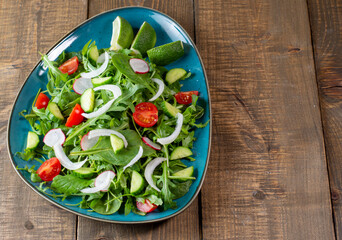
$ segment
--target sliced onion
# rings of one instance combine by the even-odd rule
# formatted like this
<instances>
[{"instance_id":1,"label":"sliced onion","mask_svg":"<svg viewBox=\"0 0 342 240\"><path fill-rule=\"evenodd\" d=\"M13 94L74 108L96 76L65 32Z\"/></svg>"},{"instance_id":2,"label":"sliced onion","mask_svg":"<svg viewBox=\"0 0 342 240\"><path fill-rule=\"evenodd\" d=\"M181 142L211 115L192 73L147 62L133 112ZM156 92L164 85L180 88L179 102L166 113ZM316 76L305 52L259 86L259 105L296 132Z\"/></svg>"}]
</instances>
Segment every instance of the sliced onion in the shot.
<instances>
[{"instance_id":1,"label":"sliced onion","mask_svg":"<svg viewBox=\"0 0 342 240\"><path fill-rule=\"evenodd\" d=\"M81 77L86 78L92 78L96 77L106 70L107 67L109 62L109 56L107 52L103 53L105 54L105 60L103 64L97 69L87 73L81 73Z\"/></svg>"},{"instance_id":2,"label":"sliced onion","mask_svg":"<svg viewBox=\"0 0 342 240\"><path fill-rule=\"evenodd\" d=\"M80 95L82 95L86 89L93 88L93 85L90 78L79 78L74 81L73 88L74 92Z\"/></svg>"},{"instance_id":3,"label":"sliced onion","mask_svg":"<svg viewBox=\"0 0 342 240\"><path fill-rule=\"evenodd\" d=\"M81 140L80 145L82 149L82 150L86 151L86 150L90 149L95 146L99 139L99 137L89 138L89 133L88 133L84 135Z\"/></svg>"},{"instance_id":4,"label":"sliced onion","mask_svg":"<svg viewBox=\"0 0 342 240\"><path fill-rule=\"evenodd\" d=\"M129 63L134 72L140 74L144 74L149 72L149 66L147 62L141 59L135 58L133 58L129 60Z\"/></svg>"},{"instance_id":5,"label":"sliced onion","mask_svg":"<svg viewBox=\"0 0 342 240\"><path fill-rule=\"evenodd\" d=\"M142 137L142 141L148 146L155 150L161 150L162 147L158 144L153 142L153 141L146 137Z\"/></svg>"},{"instance_id":6,"label":"sliced onion","mask_svg":"<svg viewBox=\"0 0 342 240\"><path fill-rule=\"evenodd\" d=\"M110 129L94 129L96 130L91 130L88 134L88 139L97 138L101 136L111 136L109 135L113 134L122 139L124 143L125 149L128 145L128 143L124 135L123 136L120 132Z\"/></svg>"},{"instance_id":7,"label":"sliced onion","mask_svg":"<svg viewBox=\"0 0 342 240\"><path fill-rule=\"evenodd\" d=\"M81 115L86 118L88 118L88 119L97 117L108 111L111 106L113 103L122 93L121 89L117 86L108 84L109 85L105 85L94 88L94 91L103 90L107 90L112 92L114 96L115 97L100 108L94 112L87 114L89 113L82 113Z\"/></svg>"},{"instance_id":8,"label":"sliced onion","mask_svg":"<svg viewBox=\"0 0 342 240\"><path fill-rule=\"evenodd\" d=\"M104 85L94 88L94 91L103 90L107 90L112 92L114 97L114 99L116 99L120 96L122 95L122 91L121 90L118 86L111 84L106 84L108 85Z\"/></svg>"},{"instance_id":9,"label":"sliced onion","mask_svg":"<svg viewBox=\"0 0 342 240\"><path fill-rule=\"evenodd\" d=\"M61 129L60 128L56 129L52 129L45 134L43 141L47 146L52 147L57 144L59 145L63 145L66 139L65 135Z\"/></svg>"},{"instance_id":10,"label":"sliced onion","mask_svg":"<svg viewBox=\"0 0 342 240\"><path fill-rule=\"evenodd\" d=\"M123 171L127 168L133 165L142 157L143 153L143 149L140 145L139 150L136 156L125 166L124 165Z\"/></svg>"},{"instance_id":11,"label":"sliced onion","mask_svg":"<svg viewBox=\"0 0 342 240\"><path fill-rule=\"evenodd\" d=\"M108 111L112 104L114 103L115 99L113 99L109 101L104 105L100 108L94 112L87 114L89 113L82 113L81 115L86 118L88 119L97 117L103 114Z\"/></svg>"},{"instance_id":12,"label":"sliced onion","mask_svg":"<svg viewBox=\"0 0 342 240\"><path fill-rule=\"evenodd\" d=\"M183 115L181 113L177 113L176 118L177 116L177 121L176 126L174 131L170 136L163 138L156 139L158 140L156 141L163 145L169 144L171 143L177 138L181 131L183 123Z\"/></svg>"},{"instance_id":13,"label":"sliced onion","mask_svg":"<svg viewBox=\"0 0 342 240\"><path fill-rule=\"evenodd\" d=\"M152 161L147 164L145 170L144 175L146 180L152 188L153 188L159 192L160 192L160 189L155 185L153 180L152 175L156 167L164 161L168 159L164 158L159 157L152 160Z\"/></svg>"},{"instance_id":14,"label":"sliced onion","mask_svg":"<svg viewBox=\"0 0 342 240\"><path fill-rule=\"evenodd\" d=\"M53 146L54 151L56 156L60 162L62 166L70 170L75 170L81 168L87 160L86 158L84 161L73 163L75 162L70 161L70 160L66 155L63 150L63 149L62 145L61 145L57 143L57 144Z\"/></svg>"},{"instance_id":15,"label":"sliced onion","mask_svg":"<svg viewBox=\"0 0 342 240\"><path fill-rule=\"evenodd\" d=\"M152 78L151 80L159 85L159 88L157 92L149 101L154 101L163 93L165 86L164 82L161 80L156 78Z\"/></svg>"},{"instance_id":16,"label":"sliced onion","mask_svg":"<svg viewBox=\"0 0 342 240\"><path fill-rule=\"evenodd\" d=\"M86 188L81 190L82 193L93 193L101 191L108 191L109 185L110 187L111 182L114 178L115 177L115 173L112 171L105 171L103 172L97 176L94 183L95 187L91 188Z\"/></svg>"},{"instance_id":17,"label":"sliced onion","mask_svg":"<svg viewBox=\"0 0 342 240\"><path fill-rule=\"evenodd\" d=\"M97 61L98 65L100 63L103 63L105 60L105 53L103 53L98 57ZM111 59L111 57L109 54L109 59Z\"/></svg>"}]
</instances>

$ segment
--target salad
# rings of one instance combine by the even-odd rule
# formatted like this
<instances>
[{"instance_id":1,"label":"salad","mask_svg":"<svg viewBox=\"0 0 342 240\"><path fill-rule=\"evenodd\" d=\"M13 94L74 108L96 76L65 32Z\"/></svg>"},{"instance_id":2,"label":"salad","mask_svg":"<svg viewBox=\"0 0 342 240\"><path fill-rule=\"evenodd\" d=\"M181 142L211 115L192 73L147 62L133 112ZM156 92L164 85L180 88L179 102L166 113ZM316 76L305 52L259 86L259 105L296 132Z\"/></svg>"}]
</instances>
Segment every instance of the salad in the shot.
<instances>
[{"instance_id":1,"label":"salad","mask_svg":"<svg viewBox=\"0 0 342 240\"><path fill-rule=\"evenodd\" d=\"M26 150L17 154L25 161L37 161L37 166L18 168L20 170L30 172L32 182L40 182L38 189L48 195L57 198L80 196L80 201L77 206L102 214L109 215L120 211L127 215L131 212L144 215L157 209L161 211L177 207L174 200L183 196L188 192L193 180L196 179L191 161L195 161L192 151L195 129L204 127L208 124L195 121L203 116L205 110L197 104L200 95L198 91L181 92L181 81L190 77L191 73L181 68L168 69L163 67L183 56L184 50L182 42L178 41L155 47L157 35L151 25L144 21L135 37L131 25L123 17L117 17L113 23L113 31L110 48L98 49L95 42L91 40L78 52L63 52L56 61L50 61L46 55L41 56L44 66L48 68L48 81L45 91L38 91L29 113L25 109L20 113L28 122L33 130L28 132Z\"/></svg>"}]
</instances>

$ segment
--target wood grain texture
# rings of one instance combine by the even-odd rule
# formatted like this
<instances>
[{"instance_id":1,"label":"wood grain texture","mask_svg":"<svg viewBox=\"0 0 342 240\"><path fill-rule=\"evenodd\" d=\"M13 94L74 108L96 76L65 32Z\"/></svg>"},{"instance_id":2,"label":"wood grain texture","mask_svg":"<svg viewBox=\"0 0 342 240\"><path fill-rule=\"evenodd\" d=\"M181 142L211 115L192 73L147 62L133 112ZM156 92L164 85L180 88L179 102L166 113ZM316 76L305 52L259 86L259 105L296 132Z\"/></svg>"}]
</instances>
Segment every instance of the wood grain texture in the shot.
<instances>
[{"instance_id":1,"label":"wood grain texture","mask_svg":"<svg viewBox=\"0 0 342 240\"><path fill-rule=\"evenodd\" d=\"M87 12L87 5L85 1L44 1L40 0L24 1L12 1L0 0L0 70L1 74L0 87L2 92L0 100L0 217L0 239L74 239L76 235L76 216L56 207L40 197L29 188L17 175L11 165L6 148L7 122L14 99L22 84L40 57L38 51L44 53L60 38L75 26L86 18Z\"/></svg>"},{"instance_id":2,"label":"wood grain texture","mask_svg":"<svg viewBox=\"0 0 342 240\"><path fill-rule=\"evenodd\" d=\"M308 1L314 51L314 55L317 75L317 81L319 88L319 92L325 140L330 182L334 221L335 221L335 228L337 239L342 239L342 146L342 110L341 106L342 102L342 57L341 53L342 49L342 41L341 37L342 27L342 1L312 0Z\"/></svg>"},{"instance_id":3,"label":"wood grain texture","mask_svg":"<svg viewBox=\"0 0 342 240\"><path fill-rule=\"evenodd\" d=\"M80 217L78 225L78 239L152 239L198 239L201 237L198 210L198 200L196 199L188 209L179 215L169 220L160 223L137 225L120 225L116 224L102 223L84 218ZM180 23L194 40L193 4L193 1L189 0L165 1L95 1L91 0L89 3L89 17L104 11L115 8L127 6L143 6L152 8L166 13Z\"/></svg>"},{"instance_id":4,"label":"wood grain texture","mask_svg":"<svg viewBox=\"0 0 342 240\"><path fill-rule=\"evenodd\" d=\"M275 0L252 1L214 0L195 1L196 37L197 43L206 67L210 83L214 121L213 132L212 153L206 180L202 189L202 222L204 239L335 239L332 219L327 170L313 59L306 0L293 0L289 1Z\"/></svg>"}]
</instances>

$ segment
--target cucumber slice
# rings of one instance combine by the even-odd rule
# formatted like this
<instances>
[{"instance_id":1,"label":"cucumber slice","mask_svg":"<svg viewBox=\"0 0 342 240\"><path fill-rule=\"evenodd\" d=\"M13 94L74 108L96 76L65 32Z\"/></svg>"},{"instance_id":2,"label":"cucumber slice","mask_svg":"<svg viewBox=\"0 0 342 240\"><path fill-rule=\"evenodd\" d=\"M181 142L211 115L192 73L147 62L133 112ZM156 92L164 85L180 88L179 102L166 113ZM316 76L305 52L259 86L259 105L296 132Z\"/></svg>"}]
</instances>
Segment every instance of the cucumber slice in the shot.
<instances>
[{"instance_id":1,"label":"cucumber slice","mask_svg":"<svg viewBox=\"0 0 342 240\"><path fill-rule=\"evenodd\" d=\"M83 93L80 99L81 106L83 110L87 113L92 112L94 108L95 102L95 93L93 89L91 88L89 88Z\"/></svg>"},{"instance_id":2,"label":"cucumber slice","mask_svg":"<svg viewBox=\"0 0 342 240\"><path fill-rule=\"evenodd\" d=\"M172 152L170 156L170 160L182 159L183 158L191 156L193 154L191 150L189 148L181 146L177 147L176 147L173 152Z\"/></svg>"},{"instance_id":3,"label":"cucumber slice","mask_svg":"<svg viewBox=\"0 0 342 240\"><path fill-rule=\"evenodd\" d=\"M99 55L99 53L97 47L98 46L92 46L89 51L89 55L88 55L90 59L94 61L96 63L98 59Z\"/></svg>"},{"instance_id":4,"label":"cucumber slice","mask_svg":"<svg viewBox=\"0 0 342 240\"><path fill-rule=\"evenodd\" d=\"M73 175L74 175L81 178L91 178L94 174L96 172L94 168L80 167L82 168L76 169L78 170L73 170Z\"/></svg>"},{"instance_id":5,"label":"cucumber slice","mask_svg":"<svg viewBox=\"0 0 342 240\"><path fill-rule=\"evenodd\" d=\"M166 75L165 78L165 79L168 83L169 85L181 79L186 76L187 72L184 69L180 68L176 68L169 70Z\"/></svg>"},{"instance_id":6,"label":"cucumber slice","mask_svg":"<svg viewBox=\"0 0 342 240\"><path fill-rule=\"evenodd\" d=\"M114 134L112 134L111 133L110 138L111 143L114 153L120 152L119 151L124 148L124 141L120 138Z\"/></svg>"},{"instance_id":7,"label":"cucumber slice","mask_svg":"<svg viewBox=\"0 0 342 240\"><path fill-rule=\"evenodd\" d=\"M130 192L133 194L139 193L144 187L144 180L143 178L137 171L133 170L132 173L131 183Z\"/></svg>"},{"instance_id":8,"label":"cucumber slice","mask_svg":"<svg viewBox=\"0 0 342 240\"><path fill-rule=\"evenodd\" d=\"M171 174L173 175L171 176L184 177L184 179L180 178L177 178L177 180L182 181L186 181L190 179L186 179L193 176L194 168L192 165L191 167L189 167L174 173L175 174Z\"/></svg>"},{"instance_id":9,"label":"cucumber slice","mask_svg":"<svg viewBox=\"0 0 342 240\"><path fill-rule=\"evenodd\" d=\"M182 112L177 108L173 106L169 103L165 101L161 103L161 107L164 112L170 117L176 117L177 113L178 113Z\"/></svg>"},{"instance_id":10,"label":"cucumber slice","mask_svg":"<svg viewBox=\"0 0 342 240\"><path fill-rule=\"evenodd\" d=\"M112 82L112 77L97 77L99 78L95 78L91 79L91 81L94 87L97 87L102 85L109 84Z\"/></svg>"},{"instance_id":11,"label":"cucumber slice","mask_svg":"<svg viewBox=\"0 0 342 240\"><path fill-rule=\"evenodd\" d=\"M159 46L148 50L147 54L151 62L157 64L155 65L163 66L167 65L174 61L175 61L184 55L184 49L182 41L179 40L174 42Z\"/></svg>"},{"instance_id":12,"label":"cucumber slice","mask_svg":"<svg viewBox=\"0 0 342 240\"><path fill-rule=\"evenodd\" d=\"M64 120L64 118L57 104L53 102L49 102L48 106L47 107L48 118L52 121L56 122L62 120Z\"/></svg>"},{"instance_id":13,"label":"cucumber slice","mask_svg":"<svg viewBox=\"0 0 342 240\"><path fill-rule=\"evenodd\" d=\"M28 134L27 138L27 142L26 149L33 149L37 147L39 143L39 137L35 132L29 131Z\"/></svg>"}]
</instances>

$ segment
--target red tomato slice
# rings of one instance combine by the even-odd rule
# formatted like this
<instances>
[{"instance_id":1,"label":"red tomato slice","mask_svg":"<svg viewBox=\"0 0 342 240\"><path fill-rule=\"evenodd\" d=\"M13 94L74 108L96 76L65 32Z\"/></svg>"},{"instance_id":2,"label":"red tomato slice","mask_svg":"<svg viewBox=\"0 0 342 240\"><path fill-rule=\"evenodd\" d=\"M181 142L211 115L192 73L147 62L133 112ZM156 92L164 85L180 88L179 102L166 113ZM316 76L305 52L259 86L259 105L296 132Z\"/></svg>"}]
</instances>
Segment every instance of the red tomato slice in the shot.
<instances>
[{"instance_id":1,"label":"red tomato slice","mask_svg":"<svg viewBox=\"0 0 342 240\"><path fill-rule=\"evenodd\" d=\"M144 203L137 201L136 204L138 209L142 212L148 213L154 211L158 206L154 204L153 204L147 199L146 198L145 203Z\"/></svg>"},{"instance_id":2,"label":"red tomato slice","mask_svg":"<svg viewBox=\"0 0 342 240\"><path fill-rule=\"evenodd\" d=\"M81 114L84 113L84 112L80 105L78 104L76 104L68 118L66 123L65 126L70 127L80 124L82 122L84 118Z\"/></svg>"},{"instance_id":3,"label":"red tomato slice","mask_svg":"<svg viewBox=\"0 0 342 240\"><path fill-rule=\"evenodd\" d=\"M175 95L176 101L180 104L191 104L192 102L192 95L197 95L198 97L199 92L197 91L189 91L187 92L180 92L176 94Z\"/></svg>"},{"instance_id":4,"label":"red tomato slice","mask_svg":"<svg viewBox=\"0 0 342 240\"><path fill-rule=\"evenodd\" d=\"M77 71L79 63L79 61L77 57L78 56L76 56L72 58L63 63L59 68L59 70L63 73L68 73L68 75L70 75Z\"/></svg>"},{"instance_id":5,"label":"red tomato slice","mask_svg":"<svg viewBox=\"0 0 342 240\"><path fill-rule=\"evenodd\" d=\"M43 181L52 181L55 176L56 176L60 173L61 169L61 165L59 161L56 157L54 157L50 159L45 161L39 168L36 172Z\"/></svg>"},{"instance_id":6,"label":"red tomato slice","mask_svg":"<svg viewBox=\"0 0 342 240\"><path fill-rule=\"evenodd\" d=\"M134 121L140 126L143 127L151 127L157 123L158 119L158 110L156 106L152 103L148 102L144 102L139 104L135 107L135 111L133 114Z\"/></svg>"},{"instance_id":7,"label":"red tomato slice","mask_svg":"<svg viewBox=\"0 0 342 240\"><path fill-rule=\"evenodd\" d=\"M38 109L42 109L42 108L46 109L47 105L48 105L49 101L50 100L48 96L47 97L44 93L40 93L37 98L35 105Z\"/></svg>"}]
</instances>

